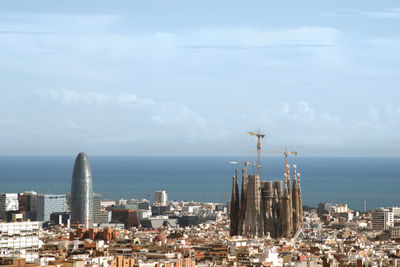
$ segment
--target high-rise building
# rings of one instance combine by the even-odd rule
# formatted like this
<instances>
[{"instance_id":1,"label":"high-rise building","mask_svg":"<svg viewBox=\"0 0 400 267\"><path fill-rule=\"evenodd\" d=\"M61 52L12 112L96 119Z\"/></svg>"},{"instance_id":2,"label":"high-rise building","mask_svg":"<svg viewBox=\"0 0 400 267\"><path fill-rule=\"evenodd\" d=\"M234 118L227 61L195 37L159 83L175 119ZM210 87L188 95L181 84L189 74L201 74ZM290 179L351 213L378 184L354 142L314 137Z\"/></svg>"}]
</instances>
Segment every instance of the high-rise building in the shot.
<instances>
[{"instance_id":1,"label":"high-rise building","mask_svg":"<svg viewBox=\"0 0 400 267\"><path fill-rule=\"evenodd\" d=\"M164 206L166 205L168 200L167 196L167 192L164 190L159 190L161 191L156 191L154 194L154 200L155 204L164 205Z\"/></svg>"},{"instance_id":2,"label":"high-rise building","mask_svg":"<svg viewBox=\"0 0 400 267\"><path fill-rule=\"evenodd\" d=\"M138 209L145 210L151 210L151 208L150 201L144 199L137 202L138 206Z\"/></svg>"},{"instance_id":3,"label":"high-rise building","mask_svg":"<svg viewBox=\"0 0 400 267\"><path fill-rule=\"evenodd\" d=\"M18 194L19 207L19 211L22 212L26 212L29 210L30 210L29 196L33 195L37 195L37 192L31 191L26 191L26 192Z\"/></svg>"},{"instance_id":4,"label":"high-rise building","mask_svg":"<svg viewBox=\"0 0 400 267\"><path fill-rule=\"evenodd\" d=\"M28 220L28 219L33 221L36 220L36 213L37 192L31 191L26 191L26 192L18 194L19 208L19 212L22 213L25 219Z\"/></svg>"},{"instance_id":5,"label":"high-rise building","mask_svg":"<svg viewBox=\"0 0 400 267\"><path fill-rule=\"evenodd\" d=\"M93 223L100 224L107 223L109 222L108 213L107 211L102 211L101 202L101 194L95 193L93 195Z\"/></svg>"},{"instance_id":6,"label":"high-rise building","mask_svg":"<svg viewBox=\"0 0 400 267\"><path fill-rule=\"evenodd\" d=\"M39 258L39 222L19 222L1 223L0 221L0 249L2 257L18 257L25 258L27 262L31 263L37 261Z\"/></svg>"},{"instance_id":7,"label":"high-rise building","mask_svg":"<svg viewBox=\"0 0 400 267\"><path fill-rule=\"evenodd\" d=\"M40 194L38 195L37 196L37 204L35 213L36 215L36 220L39 221L50 221L50 215L55 212L65 212L66 210L66 195L58 195L44 194Z\"/></svg>"},{"instance_id":8,"label":"high-rise building","mask_svg":"<svg viewBox=\"0 0 400 267\"><path fill-rule=\"evenodd\" d=\"M389 228L393 222L393 213L392 211L388 209L381 208L376 210L372 213L372 226L374 230L389 230Z\"/></svg>"},{"instance_id":9,"label":"high-rise building","mask_svg":"<svg viewBox=\"0 0 400 267\"><path fill-rule=\"evenodd\" d=\"M92 173L89 161L85 152L80 152L76 158L72 176L71 191L71 224L81 224L87 227L91 227L93 223L93 196Z\"/></svg>"},{"instance_id":10,"label":"high-rise building","mask_svg":"<svg viewBox=\"0 0 400 267\"><path fill-rule=\"evenodd\" d=\"M317 211L319 215L321 215L332 212L333 208L332 204L328 202L323 202L318 204L318 208Z\"/></svg>"},{"instance_id":11,"label":"high-rise building","mask_svg":"<svg viewBox=\"0 0 400 267\"><path fill-rule=\"evenodd\" d=\"M6 212L11 211L18 211L19 207L18 194L16 193L0 193L0 219L5 219L6 217Z\"/></svg>"}]
</instances>

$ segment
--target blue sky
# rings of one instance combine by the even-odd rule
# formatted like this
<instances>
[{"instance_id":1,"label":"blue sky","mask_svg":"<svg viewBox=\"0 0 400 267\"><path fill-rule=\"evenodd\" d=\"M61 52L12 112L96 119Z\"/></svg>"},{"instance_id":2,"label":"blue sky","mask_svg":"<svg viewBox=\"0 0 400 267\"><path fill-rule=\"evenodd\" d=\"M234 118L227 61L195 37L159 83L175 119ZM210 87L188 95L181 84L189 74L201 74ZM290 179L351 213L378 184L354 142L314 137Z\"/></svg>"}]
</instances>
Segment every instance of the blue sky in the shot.
<instances>
[{"instance_id":1,"label":"blue sky","mask_svg":"<svg viewBox=\"0 0 400 267\"><path fill-rule=\"evenodd\" d=\"M265 149L278 150L286 146L306 156L400 156L400 4L396 1L246 1L98 1L16 1L0 0L0 155L71 155L84 150L90 155L247 155L255 145L255 139L246 133L260 129L268 135L263 144Z\"/></svg>"}]
</instances>

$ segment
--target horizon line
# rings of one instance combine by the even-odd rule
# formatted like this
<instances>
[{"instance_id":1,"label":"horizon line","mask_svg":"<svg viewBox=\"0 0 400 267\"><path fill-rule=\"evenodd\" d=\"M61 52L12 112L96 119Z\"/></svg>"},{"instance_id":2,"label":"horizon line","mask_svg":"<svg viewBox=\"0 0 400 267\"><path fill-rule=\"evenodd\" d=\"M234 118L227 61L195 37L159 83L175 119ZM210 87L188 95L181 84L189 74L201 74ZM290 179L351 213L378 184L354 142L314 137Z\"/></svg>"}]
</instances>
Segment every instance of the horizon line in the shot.
<instances>
[{"instance_id":1,"label":"horizon line","mask_svg":"<svg viewBox=\"0 0 400 267\"><path fill-rule=\"evenodd\" d=\"M125 155L113 154L109 155L101 154L89 154L85 152L88 156L93 157L234 157L247 157L252 158L252 157L256 158L256 155L239 155L241 154L235 155L224 155L226 154L220 155L163 155L165 154L159 155ZM371 155L339 155L335 156L323 155L307 155L301 156L301 155L296 157L296 158L300 157L305 158L388 158L392 159L400 158L400 156L393 156ZM76 157L79 153L85 151L81 151L75 154L51 155L52 154L44 155L36 155L32 154L24 155L23 154L17 155L10 155L0 154L0 157ZM283 152L282 155L263 155L262 158L269 158L284 157Z\"/></svg>"}]
</instances>

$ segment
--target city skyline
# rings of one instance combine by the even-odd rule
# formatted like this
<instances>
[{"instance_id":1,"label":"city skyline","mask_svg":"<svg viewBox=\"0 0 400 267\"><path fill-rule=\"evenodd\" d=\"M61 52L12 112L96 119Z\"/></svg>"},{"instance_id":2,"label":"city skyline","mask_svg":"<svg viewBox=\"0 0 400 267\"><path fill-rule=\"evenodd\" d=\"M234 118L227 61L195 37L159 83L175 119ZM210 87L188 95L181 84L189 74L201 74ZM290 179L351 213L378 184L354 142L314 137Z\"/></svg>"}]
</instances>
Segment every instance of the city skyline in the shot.
<instances>
[{"instance_id":1,"label":"city skyline","mask_svg":"<svg viewBox=\"0 0 400 267\"><path fill-rule=\"evenodd\" d=\"M79 3L42 1L3 1L0 16L0 78L0 130L2 134L0 155L73 155L83 150L92 155L243 155L255 144L246 132L259 129L266 134L262 147L274 150L287 146L305 156L359 156L400 157L400 107L397 100L400 96L399 55L400 37L397 30L400 20L400 10L397 2L348 1L255 1L251 4L231 1L204 1L198 2L170 1L144 3L125 1L111 4L105 1Z\"/></svg>"}]
</instances>

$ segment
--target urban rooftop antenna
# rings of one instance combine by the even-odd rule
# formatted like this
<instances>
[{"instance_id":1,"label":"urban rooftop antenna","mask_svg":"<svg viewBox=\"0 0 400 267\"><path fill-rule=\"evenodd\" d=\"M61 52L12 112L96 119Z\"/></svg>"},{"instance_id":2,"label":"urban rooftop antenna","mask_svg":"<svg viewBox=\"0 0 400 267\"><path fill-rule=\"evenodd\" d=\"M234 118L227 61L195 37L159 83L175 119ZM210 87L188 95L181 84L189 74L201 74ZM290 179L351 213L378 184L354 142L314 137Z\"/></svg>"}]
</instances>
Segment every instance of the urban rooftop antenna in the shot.
<instances>
[{"instance_id":1,"label":"urban rooftop antenna","mask_svg":"<svg viewBox=\"0 0 400 267\"><path fill-rule=\"evenodd\" d=\"M259 128L257 133L249 132L248 132L250 135L257 136L258 140L257 147L257 173L258 177L260 177L261 171L261 138L264 138L265 134L261 134L260 131L260 129Z\"/></svg>"}]
</instances>

